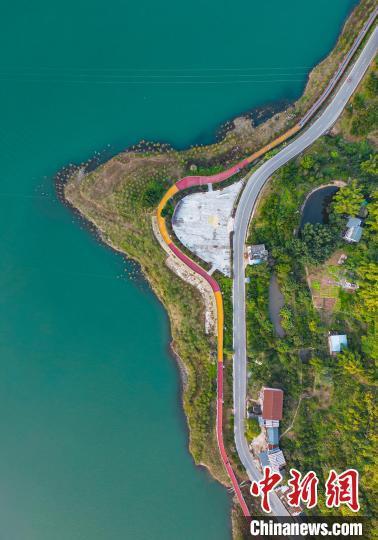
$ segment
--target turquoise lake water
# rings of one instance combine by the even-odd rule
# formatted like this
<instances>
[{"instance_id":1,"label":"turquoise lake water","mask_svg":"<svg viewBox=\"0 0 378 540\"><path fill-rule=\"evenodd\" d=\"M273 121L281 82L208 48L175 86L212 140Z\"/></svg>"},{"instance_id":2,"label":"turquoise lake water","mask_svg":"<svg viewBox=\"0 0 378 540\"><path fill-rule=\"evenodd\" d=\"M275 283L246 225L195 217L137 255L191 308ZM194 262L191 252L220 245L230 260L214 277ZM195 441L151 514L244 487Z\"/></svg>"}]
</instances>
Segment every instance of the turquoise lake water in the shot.
<instances>
[{"instance_id":1,"label":"turquoise lake water","mask_svg":"<svg viewBox=\"0 0 378 540\"><path fill-rule=\"evenodd\" d=\"M55 197L52 177L64 164L84 161L105 148L114 153L143 138L169 142L178 147L211 139L217 126L238 113L277 99L295 99L301 94L309 69L330 51L354 0L246 1L173 2L68 1L59 3L23 1L3 4L0 22L0 146L1 158L0 221L1 225L0 292L0 538L8 540L179 540L230 539L230 500L226 491L193 463L187 449L187 432L180 404L178 371L168 352L169 326L165 311L144 282L133 278L134 267L98 242Z\"/></svg>"}]
</instances>

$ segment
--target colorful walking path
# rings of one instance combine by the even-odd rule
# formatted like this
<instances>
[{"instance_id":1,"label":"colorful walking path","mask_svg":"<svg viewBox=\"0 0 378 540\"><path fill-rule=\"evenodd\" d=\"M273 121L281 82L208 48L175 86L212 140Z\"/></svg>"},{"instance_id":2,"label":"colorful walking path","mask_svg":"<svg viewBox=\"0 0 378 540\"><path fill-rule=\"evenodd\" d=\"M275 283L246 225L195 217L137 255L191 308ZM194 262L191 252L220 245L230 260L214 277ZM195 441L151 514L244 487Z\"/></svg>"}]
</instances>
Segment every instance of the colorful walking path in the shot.
<instances>
[{"instance_id":1,"label":"colorful walking path","mask_svg":"<svg viewBox=\"0 0 378 540\"><path fill-rule=\"evenodd\" d=\"M168 189L159 204L157 210L157 220L160 233L171 251L186 265L204 278L210 285L213 291L216 303L217 312L217 410L216 431L218 445L222 461L226 469L245 517L250 516L250 512L242 494L236 477L229 460L224 445L223 430L223 330L224 314L222 296L219 286L215 279L196 263L182 252L171 240L162 213L168 201L177 193L190 187L221 182L233 176L267 152L281 144L301 130L320 108L326 100L342 76L363 39L374 22L378 12L377 7L370 16L324 91L319 98L298 124L257 151L228 169L217 174L209 176L188 176L181 179Z\"/></svg>"},{"instance_id":2,"label":"colorful walking path","mask_svg":"<svg viewBox=\"0 0 378 540\"><path fill-rule=\"evenodd\" d=\"M224 314L222 296L219 286L215 279L211 276L200 266L181 251L172 241L169 235L164 218L162 213L168 201L177 193L190 187L211 183L216 183L221 182L231 177L260 157L292 136L301 128L297 124L287 132L248 157L223 172L209 176L188 176L181 179L169 188L158 205L157 214L157 219L159 230L164 240L172 252L185 264L194 271L203 277L210 285L213 291L215 299L217 311L217 409L216 432L218 445L222 461L225 467L240 505L242 509L244 516L249 517L250 513L239 486L239 484L231 465L225 449L223 435L223 330Z\"/></svg>"}]
</instances>

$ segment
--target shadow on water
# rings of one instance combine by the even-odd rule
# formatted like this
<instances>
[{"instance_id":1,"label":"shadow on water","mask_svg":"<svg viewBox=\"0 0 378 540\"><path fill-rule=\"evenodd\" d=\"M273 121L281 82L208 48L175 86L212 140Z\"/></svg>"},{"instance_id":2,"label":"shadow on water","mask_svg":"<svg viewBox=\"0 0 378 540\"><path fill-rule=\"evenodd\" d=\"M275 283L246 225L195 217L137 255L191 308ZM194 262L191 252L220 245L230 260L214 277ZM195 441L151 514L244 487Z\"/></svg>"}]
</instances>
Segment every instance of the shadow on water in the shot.
<instances>
[{"instance_id":1,"label":"shadow on water","mask_svg":"<svg viewBox=\"0 0 378 540\"><path fill-rule=\"evenodd\" d=\"M329 220L328 207L333 197L339 188L336 186L326 186L326 187L318 189L309 195L302 210L302 214L300 226L301 231L306 223L316 224L318 223L323 224L327 224Z\"/></svg>"}]
</instances>

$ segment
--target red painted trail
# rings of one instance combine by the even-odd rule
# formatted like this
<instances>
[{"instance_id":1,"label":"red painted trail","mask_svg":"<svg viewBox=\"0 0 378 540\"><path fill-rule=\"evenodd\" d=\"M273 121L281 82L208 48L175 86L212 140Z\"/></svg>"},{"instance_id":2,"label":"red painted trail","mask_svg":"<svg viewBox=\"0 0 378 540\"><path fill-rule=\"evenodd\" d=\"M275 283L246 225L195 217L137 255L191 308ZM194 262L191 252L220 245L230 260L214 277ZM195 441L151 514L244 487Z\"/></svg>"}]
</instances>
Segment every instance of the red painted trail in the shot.
<instances>
[{"instance_id":1,"label":"red painted trail","mask_svg":"<svg viewBox=\"0 0 378 540\"><path fill-rule=\"evenodd\" d=\"M175 185L170 188L158 207L157 218L160 233L172 252L185 264L195 272L202 276L210 285L214 293L217 306L218 322L218 351L217 374L217 409L216 432L218 445L222 461L225 467L240 505L245 516L250 516L250 512L242 494L237 479L230 463L224 446L223 433L223 321L224 315L222 297L219 285L213 277L176 247L170 238L165 225L165 221L161 213L168 199L177 192L191 187L221 182L236 174L245 167L298 132L319 109L326 100L344 73L352 57L373 23L378 13L378 8L375 8L360 32L353 45L320 97L298 124L253 154L226 170L214 175L206 176L187 176L177 181Z\"/></svg>"},{"instance_id":2,"label":"red painted trail","mask_svg":"<svg viewBox=\"0 0 378 540\"><path fill-rule=\"evenodd\" d=\"M231 465L225 449L223 437L223 350L223 339L218 334L218 353L220 352L221 359L217 363L217 405L216 432L218 445L222 461L226 469L244 516L249 517L250 513L240 489L239 484ZM211 276L202 268L188 257L178 248L171 241L168 245L172 252L191 269L202 276L210 285L216 297L221 295L220 287L214 278ZM221 305L222 313L218 313L218 317L223 316L223 308Z\"/></svg>"},{"instance_id":3,"label":"red painted trail","mask_svg":"<svg viewBox=\"0 0 378 540\"><path fill-rule=\"evenodd\" d=\"M183 190L194 186L205 185L205 184L221 182L229 178L251 163L250 158L245 158L237 164L226 170L216 174L208 176L188 176L181 179L175 184L179 190Z\"/></svg>"},{"instance_id":4,"label":"red painted trail","mask_svg":"<svg viewBox=\"0 0 378 540\"><path fill-rule=\"evenodd\" d=\"M218 445L222 460L232 483L234 490L245 517L249 517L251 515L240 489L237 479L230 463L224 446L223 433L223 362L217 362L217 385L218 389L217 406L217 425L216 425Z\"/></svg>"},{"instance_id":5,"label":"red painted trail","mask_svg":"<svg viewBox=\"0 0 378 540\"><path fill-rule=\"evenodd\" d=\"M169 245L169 247L177 257L181 260L190 268L194 271L199 274L209 283L211 287L214 292L220 291L220 288L218 284L215 279L210 276L205 270L192 260L188 257L178 248L171 242Z\"/></svg>"}]
</instances>

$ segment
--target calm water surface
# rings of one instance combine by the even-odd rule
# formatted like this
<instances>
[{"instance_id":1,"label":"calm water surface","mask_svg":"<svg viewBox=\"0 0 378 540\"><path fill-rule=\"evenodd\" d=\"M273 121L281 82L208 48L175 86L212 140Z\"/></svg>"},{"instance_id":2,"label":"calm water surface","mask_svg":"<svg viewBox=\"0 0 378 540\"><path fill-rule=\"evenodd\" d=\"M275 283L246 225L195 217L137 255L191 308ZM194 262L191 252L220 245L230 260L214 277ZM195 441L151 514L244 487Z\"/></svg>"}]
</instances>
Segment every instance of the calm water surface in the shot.
<instances>
[{"instance_id":1,"label":"calm water surface","mask_svg":"<svg viewBox=\"0 0 378 540\"><path fill-rule=\"evenodd\" d=\"M0 20L0 134L1 168L0 207L1 236L0 279L0 537L9 540L63 540L226 539L230 537L229 517L230 503L227 493L202 470L195 468L187 451L187 434L179 404L179 380L177 370L167 351L170 329L163 309L148 288L129 278L130 264L99 244L56 199L52 186L53 173L68 162L81 161L106 148L113 153L142 138L168 141L180 147L199 140L210 140L216 126L239 112L275 99L294 99L301 94L308 69L324 57L335 41L343 21L355 2L351 0L281 1L194 1L185 4L175 1L145 2L87 0L58 2L3 2Z\"/></svg>"},{"instance_id":2,"label":"calm water surface","mask_svg":"<svg viewBox=\"0 0 378 540\"><path fill-rule=\"evenodd\" d=\"M326 187L318 189L311 194L308 198L303 209L300 228L303 228L306 223L316 224L318 223L323 224L328 222L328 214L327 209L333 197L339 188L335 186L326 186Z\"/></svg>"}]
</instances>

